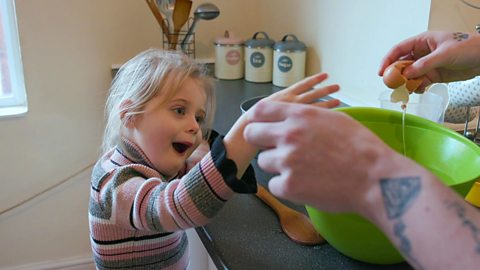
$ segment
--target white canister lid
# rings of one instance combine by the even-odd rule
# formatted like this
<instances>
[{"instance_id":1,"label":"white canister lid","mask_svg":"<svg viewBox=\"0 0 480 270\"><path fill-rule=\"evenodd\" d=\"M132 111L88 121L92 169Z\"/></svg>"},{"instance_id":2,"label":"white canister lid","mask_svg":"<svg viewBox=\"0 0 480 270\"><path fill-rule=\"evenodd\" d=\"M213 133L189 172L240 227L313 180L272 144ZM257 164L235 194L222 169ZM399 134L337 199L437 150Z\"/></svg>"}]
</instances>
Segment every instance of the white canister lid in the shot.
<instances>
[{"instance_id":1,"label":"white canister lid","mask_svg":"<svg viewBox=\"0 0 480 270\"><path fill-rule=\"evenodd\" d=\"M219 37L215 39L215 45L219 46L224 45L242 45L244 41L241 39L237 37L236 37L234 33L229 31L230 30L226 30L223 37Z\"/></svg>"}]
</instances>

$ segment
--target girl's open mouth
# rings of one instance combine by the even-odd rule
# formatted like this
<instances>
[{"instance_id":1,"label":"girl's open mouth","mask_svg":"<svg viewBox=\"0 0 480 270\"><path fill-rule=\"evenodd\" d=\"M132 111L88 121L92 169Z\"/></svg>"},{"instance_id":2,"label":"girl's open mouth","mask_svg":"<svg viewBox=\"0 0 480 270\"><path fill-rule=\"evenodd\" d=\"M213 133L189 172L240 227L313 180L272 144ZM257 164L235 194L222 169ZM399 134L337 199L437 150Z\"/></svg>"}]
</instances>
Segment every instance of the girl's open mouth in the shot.
<instances>
[{"instance_id":1,"label":"girl's open mouth","mask_svg":"<svg viewBox=\"0 0 480 270\"><path fill-rule=\"evenodd\" d=\"M175 150L176 151L181 154L183 154L190 148L191 144L185 143L173 143L172 145Z\"/></svg>"}]
</instances>

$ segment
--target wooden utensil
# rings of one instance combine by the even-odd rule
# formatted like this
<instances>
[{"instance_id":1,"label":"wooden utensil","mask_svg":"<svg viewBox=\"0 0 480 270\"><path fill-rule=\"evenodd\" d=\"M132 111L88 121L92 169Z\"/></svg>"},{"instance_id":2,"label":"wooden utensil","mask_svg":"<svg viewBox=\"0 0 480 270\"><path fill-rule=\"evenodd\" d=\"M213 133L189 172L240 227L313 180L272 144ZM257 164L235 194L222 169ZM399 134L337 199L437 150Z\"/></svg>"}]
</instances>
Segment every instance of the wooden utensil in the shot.
<instances>
[{"instance_id":1,"label":"wooden utensil","mask_svg":"<svg viewBox=\"0 0 480 270\"><path fill-rule=\"evenodd\" d=\"M303 214L288 207L275 198L272 194L261 185L257 185L258 187L257 196L275 211L279 219L281 227L285 234L293 241L305 245L314 245L319 244L325 241L315 229L309 218Z\"/></svg>"},{"instance_id":2,"label":"wooden utensil","mask_svg":"<svg viewBox=\"0 0 480 270\"><path fill-rule=\"evenodd\" d=\"M178 39L179 33L184 25L188 21L191 8L192 4L191 0L176 0L175 2L175 6L173 12L172 18L173 24L173 30L174 28L173 34L171 38L171 44L170 49L176 49L176 45L178 44Z\"/></svg>"},{"instance_id":3,"label":"wooden utensil","mask_svg":"<svg viewBox=\"0 0 480 270\"><path fill-rule=\"evenodd\" d=\"M160 26L163 32L166 36L169 44L170 42L170 32L167 25L166 25L164 20L162 16L159 11L158 7L155 2L155 0L146 0L147 3L150 9Z\"/></svg>"}]
</instances>

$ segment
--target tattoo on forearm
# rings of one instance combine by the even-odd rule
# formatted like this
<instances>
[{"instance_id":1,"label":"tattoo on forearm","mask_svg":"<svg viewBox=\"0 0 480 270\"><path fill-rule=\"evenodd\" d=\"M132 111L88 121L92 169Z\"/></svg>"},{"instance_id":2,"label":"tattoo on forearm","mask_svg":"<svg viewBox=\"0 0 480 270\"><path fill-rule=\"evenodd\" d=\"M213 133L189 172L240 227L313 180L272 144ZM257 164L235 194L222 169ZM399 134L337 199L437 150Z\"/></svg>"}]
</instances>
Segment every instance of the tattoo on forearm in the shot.
<instances>
[{"instance_id":1,"label":"tattoo on forearm","mask_svg":"<svg viewBox=\"0 0 480 270\"><path fill-rule=\"evenodd\" d=\"M474 241L476 245L475 246L475 252L480 255L480 231L479 224L476 224L467 216L465 207L457 201L453 201L455 202L446 202L448 208L453 209L456 213L459 218L462 222L462 225L468 229L471 233Z\"/></svg>"},{"instance_id":2,"label":"tattoo on forearm","mask_svg":"<svg viewBox=\"0 0 480 270\"><path fill-rule=\"evenodd\" d=\"M460 41L465 40L469 38L469 34L468 33L456 32L454 34L453 32L453 37L455 40Z\"/></svg>"},{"instance_id":3,"label":"tattoo on forearm","mask_svg":"<svg viewBox=\"0 0 480 270\"><path fill-rule=\"evenodd\" d=\"M421 186L420 177L416 176L413 177L389 178L380 180L380 186L388 219L394 220L394 234L398 239L400 243L398 247L400 252L409 259L410 263L414 264L416 269L424 269L413 255L411 243L405 232L406 228L406 225L401 218L412 205L418 196L421 190Z\"/></svg>"},{"instance_id":4,"label":"tattoo on forearm","mask_svg":"<svg viewBox=\"0 0 480 270\"><path fill-rule=\"evenodd\" d=\"M411 247L410 241L408 239L404 234L404 233L406 226L401 219L398 222L394 224L394 235L399 239L400 243L399 249L403 251L411 251L412 248Z\"/></svg>"},{"instance_id":5,"label":"tattoo on forearm","mask_svg":"<svg viewBox=\"0 0 480 270\"><path fill-rule=\"evenodd\" d=\"M400 178L381 179L380 181L381 189L387 213L388 219L396 219L401 217L411 205L419 194L421 188L420 179L419 177L404 177Z\"/></svg>"}]
</instances>

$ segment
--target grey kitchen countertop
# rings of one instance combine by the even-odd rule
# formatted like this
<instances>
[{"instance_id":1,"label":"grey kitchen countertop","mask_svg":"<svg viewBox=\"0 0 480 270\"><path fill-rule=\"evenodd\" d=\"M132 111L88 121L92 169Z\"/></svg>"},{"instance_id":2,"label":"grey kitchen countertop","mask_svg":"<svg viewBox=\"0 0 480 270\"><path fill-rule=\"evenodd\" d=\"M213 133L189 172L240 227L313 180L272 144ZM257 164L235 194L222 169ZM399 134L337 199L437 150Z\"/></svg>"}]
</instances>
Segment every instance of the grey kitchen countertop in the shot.
<instances>
[{"instance_id":1,"label":"grey kitchen countertop","mask_svg":"<svg viewBox=\"0 0 480 270\"><path fill-rule=\"evenodd\" d=\"M406 263L390 265L373 265L351 259L338 252L327 243L315 246L302 246L290 240L282 231L275 213L257 197L252 194L242 194L233 197L211 223L203 227L196 228L197 232L213 261L218 269L349 269L413 269ZM256 96L268 95L281 89L269 83L253 83L242 80L216 80L217 110L213 128L224 135L241 114L240 106L241 102ZM255 159L252 163L255 170L258 183L267 187L268 180L273 176L258 168ZM304 206L296 205L284 200L280 199L285 204L297 210L306 214Z\"/></svg>"}]
</instances>

